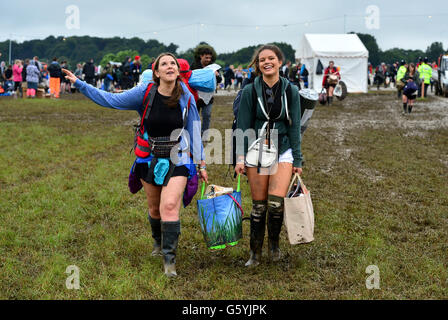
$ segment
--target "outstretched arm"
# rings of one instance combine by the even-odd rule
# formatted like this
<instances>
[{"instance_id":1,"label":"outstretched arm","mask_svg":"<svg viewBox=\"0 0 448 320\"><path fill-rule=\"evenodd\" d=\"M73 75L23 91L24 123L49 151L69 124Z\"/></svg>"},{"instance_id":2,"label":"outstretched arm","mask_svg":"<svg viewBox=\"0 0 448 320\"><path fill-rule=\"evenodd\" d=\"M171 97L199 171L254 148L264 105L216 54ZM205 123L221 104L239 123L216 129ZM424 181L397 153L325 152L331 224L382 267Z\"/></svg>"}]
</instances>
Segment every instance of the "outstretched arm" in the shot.
<instances>
[{"instance_id":1,"label":"outstretched arm","mask_svg":"<svg viewBox=\"0 0 448 320\"><path fill-rule=\"evenodd\" d=\"M61 70L66 74L65 78L71 81L80 92L97 104L104 107L122 110L135 110L141 113L142 104L146 88L145 86L138 86L133 88L133 89L116 94L107 92L94 87L77 78L73 73L66 69Z\"/></svg>"}]
</instances>

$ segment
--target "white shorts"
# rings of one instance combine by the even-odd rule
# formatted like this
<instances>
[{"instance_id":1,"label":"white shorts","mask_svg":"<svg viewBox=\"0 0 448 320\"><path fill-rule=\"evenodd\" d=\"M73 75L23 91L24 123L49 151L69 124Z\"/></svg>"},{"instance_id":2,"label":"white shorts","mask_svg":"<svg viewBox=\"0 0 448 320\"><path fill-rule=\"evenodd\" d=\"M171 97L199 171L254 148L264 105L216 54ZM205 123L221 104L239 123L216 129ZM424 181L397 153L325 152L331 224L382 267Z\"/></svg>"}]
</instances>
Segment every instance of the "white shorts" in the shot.
<instances>
[{"instance_id":1,"label":"white shorts","mask_svg":"<svg viewBox=\"0 0 448 320\"><path fill-rule=\"evenodd\" d=\"M291 147L284 152L285 153L280 154L278 161L278 163L293 163L294 159L293 158L292 151Z\"/></svg>"},{"instance_id":2,"label":"white shorts","mask_svg":"<svg viewBox=\"0 0 448 320\"><path fill-rule=\"evenodd\" d=\"M280 155L277 163L291 163L292 165L294 158L293 160L292 149L290 148ZM245 164L248 167L257 167L251 165Z\"/></svg>"}]
</instances>

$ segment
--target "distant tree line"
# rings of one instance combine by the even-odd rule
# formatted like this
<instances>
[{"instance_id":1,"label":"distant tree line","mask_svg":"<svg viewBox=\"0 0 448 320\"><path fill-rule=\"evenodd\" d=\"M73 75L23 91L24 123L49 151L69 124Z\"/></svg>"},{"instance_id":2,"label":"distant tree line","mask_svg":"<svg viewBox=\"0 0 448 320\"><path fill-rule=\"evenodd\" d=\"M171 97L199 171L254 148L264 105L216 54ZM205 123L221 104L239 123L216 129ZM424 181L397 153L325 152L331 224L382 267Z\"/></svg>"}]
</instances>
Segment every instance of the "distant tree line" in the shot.
<instances>
[{"instance_id":1,"label":"distant tree line","mask_svg":"<svg viewBox=\"0 0 448 320\"><path fill-rule=\"evenodd\" d=\"M93 58L96 64L105 65L108 61L123 62L126 56L134 57L135 55L139 55L142 61L143 67L146 68L150 61L163 52L170 52L192 63L194 58L194 48L189 49L184 52L178 52L178 45L172 43L166 45L156 40L151 39L146 41L136 37L128 39L119 37L109 38L104 38L85 36L61 37L50 36L42 40L34 40L26 41L22 43L12 42L12 60L31 58L37 55L41 61L51 61L52 57L57 57L61 60L66 60L71 68L75 68L77 63L85 62ZM218 54L216 62L223 66L233 64L237 66L241 64L247 66L251 60L254 52L257 46L250 46L231 53L224 53ZM287 60L294 61L295 51L290 44L282 43L274 43L281 48L284 53ZM0 50L3 54L1 60L7 60L9 48L9 41L0 42Z\"/></svg>"},{"instance_id":2,"label":"distant tree line","mask_svg":"<svg viewBox=\"0 0 448 320\"><path fill-rule=\"evenodd\" d=\"M369 52L369 60L374 66L378 65L383 62L387 64L390 64L394 62L404 60L408 62L417 62L419 57L428 57L429 62L437 61L438 57L443 53L447 52L448 50L443 48L443 44L440 42L435 42L427 47L426 51L418 50L410 50L398 48L392 48L385 51L381 50L378 45L375 37L369 34L356 33Z\"/></svg>"},{"instance_id":3,"label":"distant tree line","mask_svg":"<svg viewBox=\"0 0 448 320\"><path fill-rule=\"evenodd\" d=\"M12 42L12 60L30 58L37 56L43 61L51 61L52 57L57 57L61 60L66 60L71 68L75 68L76 64L93 58L96 64L100 63L104 65L109 61L122 62L127 55L134 58L135 54L141 56L144 69L150 62L162 52L170 52L192 63L193 59L194 47L183 52L178 52L178 45L172 43L166 45L154 39L146 40L136 37L128 39L119 37L109 38L103 38L86 36L60 37L50 36L42 40L32 40L21 43ZM436 61L438 56L445 51L441 42L435 42L429 46L425 52L421 50L408 50L395 48L384 51L380 49L374 36L367 34L357 33L361 40L369 51L369 61L376 66L382 62L390 63L404 59L408 61L415 61L421 56L428 57L430 61ZM245 68L250 62L257 46L249 46L230 53L218 53L216 62L224 67L231 64L237 66L242 64ZM289 43L273 43L281 48L285 56L285 60L295 61L295 51ZM1 60L8 60L9 41L0 42L0 50L3 54Z\"/></svg>"}]
</instances>

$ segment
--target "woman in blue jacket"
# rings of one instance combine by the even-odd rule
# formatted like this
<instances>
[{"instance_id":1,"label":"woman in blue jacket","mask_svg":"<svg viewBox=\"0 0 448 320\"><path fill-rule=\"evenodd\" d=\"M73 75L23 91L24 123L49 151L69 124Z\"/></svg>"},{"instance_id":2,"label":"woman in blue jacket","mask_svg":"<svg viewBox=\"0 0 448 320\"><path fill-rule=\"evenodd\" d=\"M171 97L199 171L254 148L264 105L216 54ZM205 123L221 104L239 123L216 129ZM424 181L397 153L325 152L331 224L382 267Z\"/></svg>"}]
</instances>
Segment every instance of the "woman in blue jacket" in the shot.
<instances>
[{"instance_id":1,"label":"woman in blue jacket","mask_svg":"<svg viewBox=\"0 0 448 320\"><path fill-rule=\"evenodd\" d=\"M152 228L152 235L155 241L153 255L162 253L165 273L169 277L176 276L175 259L180 229L179 211L181 206L182 196L187 184L187 180L197 174L195 163L199 163L199 174L202 180L208 181L201 137L201 123L193 96L179 77L179 65L175 56L169 53L163 53L158 57L153 65L153 79L155 83L151 91L153 95L148 117L143 118L144 137L146 141L158 141L154 146L162 149L163 145L160 141L171 140L179 140L179 153L174 152L178 159L168 156L169 160L154 156L155 150L145 158L137 157L135 164L135 172L142 182L147 197L149 208L149 213L148 217ZM96 103L102 106L122 110L135 110L142 116L144 112L143 100L147 89L147 85L140 85L122 93L116 94L106 92L98 89L80 80L68 70L62 69L66 76L75 86L82 93Z\"/></svg>"}]
</instances>

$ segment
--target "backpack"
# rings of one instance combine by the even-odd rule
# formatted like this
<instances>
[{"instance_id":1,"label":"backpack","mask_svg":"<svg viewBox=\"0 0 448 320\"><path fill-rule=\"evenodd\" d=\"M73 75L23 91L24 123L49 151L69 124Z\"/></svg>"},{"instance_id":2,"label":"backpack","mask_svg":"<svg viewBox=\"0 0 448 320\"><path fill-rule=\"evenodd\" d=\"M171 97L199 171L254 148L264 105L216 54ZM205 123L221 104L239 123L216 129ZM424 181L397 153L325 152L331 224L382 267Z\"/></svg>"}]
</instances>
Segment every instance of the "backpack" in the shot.
<instances>
[{"instance_id":1,"label":"backpack","mask_svg":"<svg viewBox=\"0 0 448 320\"><path fill-rule=\"evenodd\" d=\"M238 91L237 95L234 100L233 104L233 108L234 118L232 125L232 153L231 158L233 168L236 166L236 137L234 136L234 132L236 128L237 119L242 95L243 88ZM255 78L252 82L252 113L253 117L251 121L251 127L254 127L256 118L256 110L258 102L257 100L257 96L254 84ZM289 106L292 98L291 95L292 93L291 88L291 84L288 80L288 84L286 88L287 106ZM250 84L249 82L245 85Z\"/></svg>"},{"instance_id":2,"label":"backpack","mask_svg":"<svg viewBox=\"0 0 448 320\"><path fill-rule=\"evenodd\" d=\"M144 126L144 122L148 119L154 100L157 89L157 85L154 85L154 83L150 83L147 87L144 97L143 102L144 109L140 123L136 126L135 130L134 147L134 152L137 157L144 158L150 156L152 150L151 149L148 140L144 138L145 129ZM188 101L187 110L184 115L183 124L183 128L185 128L187 124L188 113L191 103L191 96Z\"/></svg>"},{"instance_id":3,"label":"backpack","mask_svg":"<svg viewBox=\"0 0 448 320\"><path fill-rule=\"evenodd\" d=\"M195 102L197 102L199 98L198 93L195 89L191 88L191 87L188 82L192 74L192 71L189 64L187 60L179 58L177 60L179 64L180 68L179 70L180 74L180 78L181 80L187 87L192 94L195 100Z\"/></svg>"}]
</instances>

